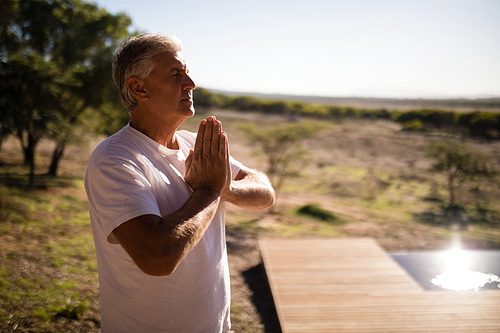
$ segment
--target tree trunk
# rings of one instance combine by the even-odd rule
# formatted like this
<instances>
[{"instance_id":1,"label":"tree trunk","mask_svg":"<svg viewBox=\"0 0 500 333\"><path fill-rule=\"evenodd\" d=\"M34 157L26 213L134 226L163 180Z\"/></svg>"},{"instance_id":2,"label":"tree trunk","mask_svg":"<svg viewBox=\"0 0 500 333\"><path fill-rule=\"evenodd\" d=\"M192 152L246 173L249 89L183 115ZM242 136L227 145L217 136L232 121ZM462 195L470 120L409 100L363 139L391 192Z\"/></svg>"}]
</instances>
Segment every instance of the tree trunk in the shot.
<instances>
[{"instance_id":1,"label":"tree trunk","mask_svg":"<svg viewBox=\"0 0 500 333\"><path fill-rule=\"evenodd\" d=\"M29 180L28 189L32 190L33 189L35 188L35 148L37 141L32 133L28 133L28 142L27 146L25 150L25 162L29 168Z\"/></svg>"},{"instance_id":2,"label":"tree trunk","mask_svg":"<svg viewBox=\"0 0 500 333\"><path fill-rule=\"evenodd\" d=\"M7 135L7 132L2 128L0 131L0 150L1 152L4 137L8 136Z\"/></svg>"},{"instance_id":3,"label":"tree trunk","mask_svg":"<svg viewBox=\"0 0 500 333\"><path fill-rule=\"evenodd\" d=\"M449 206L452 207L455 205L455 201L454 184L454 178L452 174L449 174L448 176L448 180L449 198L450 202Z\"/></svg>"},{"instance_id":4,"label":"tree trunk","mask_svg":"<svg viewBox=\"0 0 500 333\"><path fill-rule=\"evenodd\" d=\"M66 145L66 141L61 141L63 142L57 142L55 148L53 152L52 161L49 170L47 174L50 176L57 176L57 174L58 164L63 155Z\"/></svg>"},{"instance_id":5,"label":"tree trunk","mask_svg":"<svg viewBox=\"0 0 500 333\"><path fill-rule=\"evenodd\" d=\"M61 139L56 142L56 146L53 152L51 165L47 175L57 177L57 173L59 162L63 155L66 146L72 133L71 130L66 130ZM77 116L81 114L85 110L85 106L82 106L78 112L69 119L68 123L72 126L76 124L78 120Z\"/></svg>"},{"instance_id":6,"label":"tree trunk","mask_svg":"<svg viewBox=\"0 0 500 333\"><path fill-rule=\"evenodd\" d=\"M22 135L18 134L18 137L21 143L24 158L23 163L24 166L29 166L30 162L29 151L29 143L25 141Z\"/></svg>"}]
</instances>

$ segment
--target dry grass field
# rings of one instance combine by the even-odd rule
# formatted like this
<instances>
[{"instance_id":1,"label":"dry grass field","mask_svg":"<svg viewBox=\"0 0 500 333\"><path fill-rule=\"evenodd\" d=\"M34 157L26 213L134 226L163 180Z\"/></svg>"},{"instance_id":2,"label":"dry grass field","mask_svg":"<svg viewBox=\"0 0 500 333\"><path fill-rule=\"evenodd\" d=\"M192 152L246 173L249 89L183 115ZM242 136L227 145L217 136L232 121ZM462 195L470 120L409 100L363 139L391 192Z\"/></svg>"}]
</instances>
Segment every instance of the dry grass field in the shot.
<instances>
[{"instance_id":1,"label":"dry grass field","mask_svg":"<svg viewBox=\"0 0 500 333\"><path fill-rule=\"evenodd\" d=\"M272 211L248 212L229 205L226 218L228 248L232 282L232 319L234 332L280 332L266 282L256 239L261 235L279 237L372 237L388 251L445 249L451 246L452 226L459 225L463 247L475 249L500 249L500 189L498 183L486 182L464 183L459 189L458 200L468 211L453 220L443 214L442 208L447 202L446 177L430 170L431 162L422 155L425 148L432 140L467 141L472 148L488 156L500 169L500 141L472 141L440 133L403 132L400 125L391 121L347 120L330 124L317 138L305 141L304 146L310 154L310 162L299 177L288 181L279 195L276 206ZM61 163L60 177L53 179L42 176L47 170L52 145L42 141L37 152L39 190L27 192L23 189L26 179L20 147L15 138L3 142L0 157L0 332L99 332L99 294L95 258L83 184L83 175L90 153L99 140L89 138L78 147L70 147ZM239 128L240 123L256 122L260 126L272 126L289 120L283 117L225 111L213 111L229 135L231 154L245 164L266 171L266 162L246 140ZM298 214L297 209L310 203L331 213L334 218L326 221ZM209 113L203 113L186 122L182 127L196 132L198 122Z\"/></svg>"}]
</instances>

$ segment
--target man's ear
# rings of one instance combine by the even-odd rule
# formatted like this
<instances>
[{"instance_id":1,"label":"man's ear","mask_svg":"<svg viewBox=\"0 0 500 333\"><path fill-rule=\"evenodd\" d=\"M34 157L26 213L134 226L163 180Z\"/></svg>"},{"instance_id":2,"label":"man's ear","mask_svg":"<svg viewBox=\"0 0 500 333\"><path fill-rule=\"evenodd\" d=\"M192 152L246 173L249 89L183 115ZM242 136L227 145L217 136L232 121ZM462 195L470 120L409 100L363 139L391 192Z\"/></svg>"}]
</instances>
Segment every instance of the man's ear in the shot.
<instances>
[{"instance_id":1,"label":"man's ear","mask_svg":"<svg viewBox=\"0 0 500 333\"><path fill-rule=\"evenodd\" d=\"M127 86L130 92L139 100L146 100L148 99L148 95L146 91L144 81L139 78L135 77L129 77L127 81Z\"/></svg>"}]
</instances>

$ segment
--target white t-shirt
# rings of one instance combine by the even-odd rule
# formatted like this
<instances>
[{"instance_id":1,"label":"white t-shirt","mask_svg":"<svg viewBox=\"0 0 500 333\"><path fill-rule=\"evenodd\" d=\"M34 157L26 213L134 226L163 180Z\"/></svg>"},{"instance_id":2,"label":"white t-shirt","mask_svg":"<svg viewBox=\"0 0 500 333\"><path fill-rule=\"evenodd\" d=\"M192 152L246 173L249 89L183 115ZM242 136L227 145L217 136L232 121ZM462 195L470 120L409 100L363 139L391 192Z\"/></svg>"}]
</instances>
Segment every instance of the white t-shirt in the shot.
<instances>
[{"instance_id":1,"label":"white t-shirt","mask_svg":"<svg viewBox=\"0 0 500 333\"><path fill-rule=\"evenodd\" d=\"M101 332L220 332L230 329L229 305L230 299L229 272L227 258L224 222L224 202L220 203L217 213L199 243L185 258L171 275L159 277L147 275L139 269L111 232L121 224L137 216L148 214L163 216L179 209L190 198L191 191L183 179L184 162L194 144L196 133L180 131L176 132L180 150L171 150L157 143L142 133L127 125L121 130L102 142L91 155L85 178L85 186L89 202L90 217L96 250L101 297ZM240 168L240 163L231 158L232 173L235 177Z\"/></svg>"}]
</instances>

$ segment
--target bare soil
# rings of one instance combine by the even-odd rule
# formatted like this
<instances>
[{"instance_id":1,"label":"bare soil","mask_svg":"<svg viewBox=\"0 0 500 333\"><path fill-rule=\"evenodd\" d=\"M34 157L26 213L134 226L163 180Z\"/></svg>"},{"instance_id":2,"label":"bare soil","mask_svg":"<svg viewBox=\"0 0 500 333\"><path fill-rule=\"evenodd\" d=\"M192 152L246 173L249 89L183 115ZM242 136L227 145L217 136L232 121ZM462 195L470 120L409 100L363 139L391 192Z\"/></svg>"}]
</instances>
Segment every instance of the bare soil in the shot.
<instances>
[{"instance_id":1,"label":"bare soil","mask_svg":"<svg viewBox=\"0 0 500 333\"><path fill-rule=\"evenodd\" d=\"M355 167L396 173L401 179L405 177L429 181L429 162L422 157L422 149L433 137L417 134L401 133L397 124L382 121L378 122L347 122L339 125L336 129L320 137L321 143L307 143L308 147L315 157L311 167L304 171L305 182L295 181L280 194L278 200L278 212L246 212L232 205L227 207L227 243L231 278L232 300L232 323L234 332L281 332L279 324L260 255L258 244L259 237L326 237L320 233L308 231L308 225L320 229L322 225L315 222L300 220L306 227L305 231L287 235L277 233L273 226L297 224L297 220L286 213L289 209L312 202L327 208L346 221L334 229L339 237L374 237L387 252L444 249L451 245L450 233L444 228L417 222L400 222L403 213L398 212L379 214L357 204L354 196L351 204L346 204L345 189L339 194L332 190L347 185L324 171L326 167ZM283 121L280 117L265 118L257 115L223 112L216 115L222 120L231 140L231 154L249 166L265 171L265 162L252 154L253 150L237 132L236 121L253 121L269 123ZM87 281L86 286L93 295L90 308L81 319L56 318L57 325L62 331L99 332L100 310L96 281ZM84 147L71 147L66 153L59 173L65 177L82 177L91 151L100 140L92 140ZM19 163L21 150L15 141L8 141L2 146L1 163ZM477 143L477 147L497 159L497 165L500 165L500 142ZM471 238L465 241L465 246L472 248L491 248L491 241ZM26 275L41 274L31 262L20 262L20 268ZM52 148L51 143L45 142L39 146L38 156L49 156ZM307 190L319 187L318 183L327 183L330 189L327 193ZM50 190L63 191L85 198L83 189L77 191L63 188ZM0 239L0 247L6 249L12 242L3 235ZM242 215L246 221L252 221L252 228L238 222ZM33 328L25 332L45 332L44 328ZM186 126L191 129L199 120L195 119ZM57 274L56 270L46 270L47 274ZM39 160L41 170L47 163ZM37 260L34 254L33 262Z\"/></svg>"}]
</instances>

